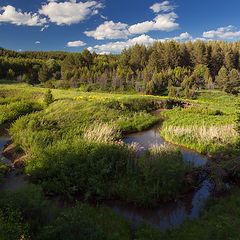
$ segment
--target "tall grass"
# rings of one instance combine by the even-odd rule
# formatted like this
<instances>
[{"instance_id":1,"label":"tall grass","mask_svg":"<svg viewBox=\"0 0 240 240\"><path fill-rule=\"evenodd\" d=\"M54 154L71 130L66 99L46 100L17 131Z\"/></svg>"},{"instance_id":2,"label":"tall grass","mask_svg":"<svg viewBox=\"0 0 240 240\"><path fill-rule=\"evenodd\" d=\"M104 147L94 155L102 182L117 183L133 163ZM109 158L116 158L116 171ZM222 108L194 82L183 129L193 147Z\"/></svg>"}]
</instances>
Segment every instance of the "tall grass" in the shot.
<instances>
[{"instance_id":1,"label":"tall grass","mask_svg":"<svg viewBox=\"0 0 240 240\"><path fill-rule=\"evenodd\" d=\"M196 142L196 141L205 143L205 145L216 144L220 146L221 145L227 144L231 142L236 140L237 136L237 132L234 129L234 125L216 126L199 126L193 125L191 126L168 126L164 128L164 132L166 133L166 136L171 136L171 139L175 140L173 139L185 138L190 142Z\"/></svg>"},{"instance_id":2,"label":"tall grass","mask_svg":"<svg viewBox=\"0 0 240 240\"><path fill-rule=\"evenodd\" d=\"M94 142L107 143L113 142L118 139L120 138L121 134L117 125L96 121L91 125L83 130L83 133L84 139L90 142Z\"/></svg>"},{"instance_id":3,"label":"tall grass","mask_svg":"<svg viewBox=\"0 0 240 240\"><path fill-rule=\"evenodd\" d=\"M200 152L210 152L225 151L228 147L230 145L234 146L236 142L237 138L237 134L234 128L234 124L235 114L225 113L216 109L215 110L206 108L197 107L193 107L188 109L175 108L167 112L162 113L163 116L167 117L167 119L163 124L162 130L162 134L166 140L191 148Z\"/></svg>"}]
</instances>

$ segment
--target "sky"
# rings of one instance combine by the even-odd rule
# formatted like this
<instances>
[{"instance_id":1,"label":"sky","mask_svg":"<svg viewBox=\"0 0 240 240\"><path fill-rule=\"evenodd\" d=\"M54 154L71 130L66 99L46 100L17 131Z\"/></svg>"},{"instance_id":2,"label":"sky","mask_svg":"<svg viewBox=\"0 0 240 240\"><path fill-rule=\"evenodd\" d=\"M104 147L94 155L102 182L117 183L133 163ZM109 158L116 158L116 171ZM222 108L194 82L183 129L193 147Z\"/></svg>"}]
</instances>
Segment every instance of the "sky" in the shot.
<instances>
[{"instance_id":1,"label":"sky","mask_svg":"<svg viewBox=\"0 0 240 240\"><path fill-rule=\"evenodd\" d=\"M86 47L90 52L94 51L100 54L118 53L136 43L148 45L152 44L156 41L164 41L173 39L177 41L185 41L190 40L195 41L200 39L204 41L215 40L233 41L240 40L240 13L239 15L240 4L240 0L171 0L167 1L149 0L60 0L0 0L0 46L4 48L19 51L61 51L80 52Z\"/></svg>"}]
</instances>

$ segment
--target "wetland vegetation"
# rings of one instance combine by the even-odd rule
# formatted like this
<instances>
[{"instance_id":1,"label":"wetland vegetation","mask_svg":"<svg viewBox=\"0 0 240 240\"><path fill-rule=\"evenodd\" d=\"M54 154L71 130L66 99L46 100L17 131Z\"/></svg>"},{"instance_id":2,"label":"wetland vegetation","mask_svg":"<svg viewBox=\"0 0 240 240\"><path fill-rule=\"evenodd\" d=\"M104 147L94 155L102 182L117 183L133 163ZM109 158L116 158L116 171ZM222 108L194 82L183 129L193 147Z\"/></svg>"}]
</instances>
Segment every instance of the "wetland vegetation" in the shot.
<instances>
[{"instance_id":1,"label":"wetland vegetation","mask_svg":"<svg viewBox=\"0 0 240 240\"><path fill-rule=\"evenodd\" d=\"M19 189L7 192L0 189L0 239L60 239L129 239L133 240L158 239L239 239L239 181L240 173L239 154L239 78L233 72L238 70L237 62L230 64L226 46L233 52L232 57L238 58L238 42L233 45L221 42L211 43L192 43L192 49L204 51L199 53L189 48L192 61L185 66L179 59L176 63L167 48L179 49L179 57L182 48L189 47L191 43L181 44L171 42L163 44L159 43L148 49L138 45L122 53L119 62L117 56L103 56L92 54L86 51L80 54L58 53L17 53L7 50L2 50L1 66L3 70L1 77L9 79L0 81L0 134L6 137L5 129L11 137L2 154L11 161L0 163L0 183L5 182L10 173L23 176L27 184ZM106 206L107 201L119 201L137 208L154 209L168 202L175 202L187 195L195 192L207 178L214 190L202 207L198 219L188 220L179 226L163 231L148 223L134 224L121 214ZM141 146L135 143L128 144L123 140L130 134L150 129L162 120L160 132L164 146L152 142L143 154L139 154ZM195 166L194 161L185 161L182 146L205 156L208 160L207 164ZM217 72L206 54L210 48L222 53ZM155 59L160 47L166 53ZM227 69L227 80L223 80L223 67ZM160 64L169 57L169 65ZM156 110L160 113L161 119L152 113ZM135 57L137 53L142 57L142 61ZM7 140L0 145L2 151ZM144 49L146 55L141 55ZM50 55L55 58L49 60Z\"/></svg>"}]
</instances>

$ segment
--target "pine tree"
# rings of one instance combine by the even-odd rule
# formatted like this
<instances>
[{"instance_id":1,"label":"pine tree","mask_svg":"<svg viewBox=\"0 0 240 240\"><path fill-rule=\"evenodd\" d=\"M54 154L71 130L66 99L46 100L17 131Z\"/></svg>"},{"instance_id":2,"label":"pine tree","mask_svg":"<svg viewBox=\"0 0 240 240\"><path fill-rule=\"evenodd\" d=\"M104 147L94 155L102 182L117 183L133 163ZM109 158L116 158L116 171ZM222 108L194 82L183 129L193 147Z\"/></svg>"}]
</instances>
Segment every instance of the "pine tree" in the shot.
<instances>
[{"instance_id":1,"label":"pine tree","mask_svg":"<svg viewBox=\"0 0 240 240\"><path fill-rule=\"evenodd\" d=\"M47 106L51 104L53 101L54 103L54 99L52 93L50 89L47 89L49 90L45 93L44 98L44 102Z\"/></svg>"},{"instance_id":2,"label":"pine tree","mask_svg":"<svg viewBox=\"0 0 240 240\"><path fill-rule=\"evenodd\" d=\"M223 90L227 89L226 88L226 87L228 80L228 73L227 69L223 66L219 71L217 76L216 78L216 82L219 88Z\"/></svg>"},{"instance_id":3,"label":"pine tree","mask_svg":"<svg viewBox=\"0 0 240 240\"><path fill-rule=\"evenodd\" d=\"M237 93L237 89L236 88L238 87L239 83L239 74L237 70L236 69L232 69L229 74L229 77L228 82L227 82L225 91L228 93Z\"/></svg>"}]
</instances>

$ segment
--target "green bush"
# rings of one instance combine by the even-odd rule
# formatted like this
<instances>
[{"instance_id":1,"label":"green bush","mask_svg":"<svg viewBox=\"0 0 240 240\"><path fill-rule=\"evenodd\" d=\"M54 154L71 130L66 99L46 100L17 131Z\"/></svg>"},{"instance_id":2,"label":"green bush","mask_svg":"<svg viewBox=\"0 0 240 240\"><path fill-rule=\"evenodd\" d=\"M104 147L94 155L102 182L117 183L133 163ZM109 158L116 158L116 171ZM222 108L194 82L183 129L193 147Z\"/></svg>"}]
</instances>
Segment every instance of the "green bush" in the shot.
<instances>
[{"instance_id":1,"label":"green bush","mask_svg":"<svg viewBox=\"0 0 240 240\"><path fill-rule=\"evenodd\" d=\"M47 89L49 90L45 93L44 98L44 102L47 106L54 102L54 99L52 93L50 89Z\"/></svg>"},{"instance_id":2,"label":"green bush","mask_svg":"<svg viewBox=\"0 0 240 240\"><path fill-rule=\"evenodd\" d=\"M45 227L37 239L42 240L66 240L64 239L73 240L77 239L82 240L88 239L95 240L130 240L131 236L130 225L126 219L115 214L111 211L107 209L101 208L96 209L84 204L80 204L75 207L64 211L63 211L57 219L49 226Z\"/></svg>"},{"instance_id":3,"label":"green bush","mask_svg":"<svg viewBox=\"0 0 240 240\"><path fill-rule=\"evenodd\" d=\"M19 226L27 229L29 234L33 235L37 233L41 227L47 223L49 218L49 212L50 212L48 207L49 203L45 199L42 192L40 187L38 187L31 185L26 188L20 189L14 192L2 192L0 196L0 208L2 211L2 218L7 219L11 222L7 223L6 221L6 228L8 223L10 226L12 221L14 222L14 215L16 215L16 227L19 223ZM19 238L14 238L17 239Z\"/></svg>"}]
</instances>

